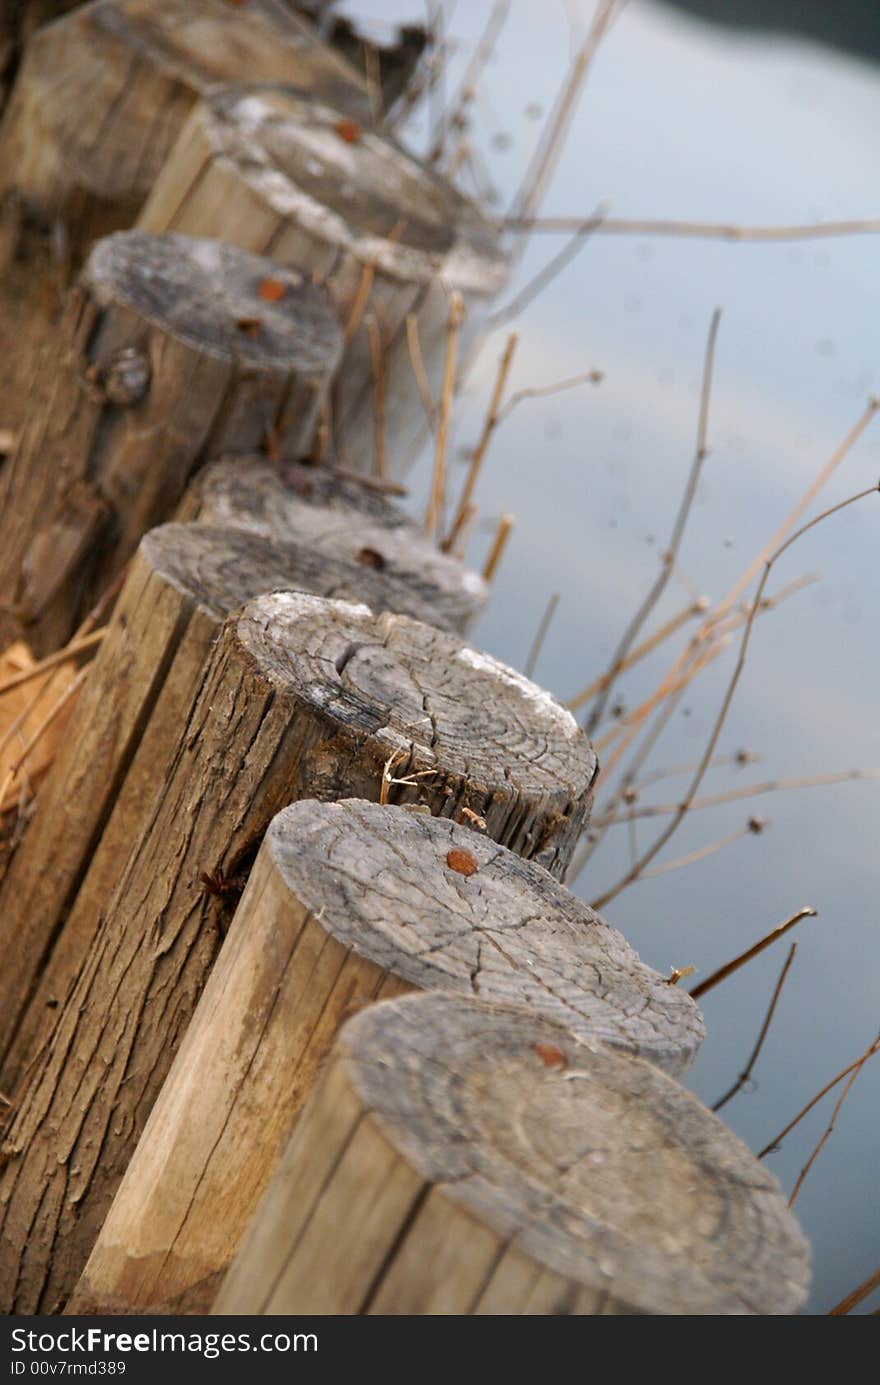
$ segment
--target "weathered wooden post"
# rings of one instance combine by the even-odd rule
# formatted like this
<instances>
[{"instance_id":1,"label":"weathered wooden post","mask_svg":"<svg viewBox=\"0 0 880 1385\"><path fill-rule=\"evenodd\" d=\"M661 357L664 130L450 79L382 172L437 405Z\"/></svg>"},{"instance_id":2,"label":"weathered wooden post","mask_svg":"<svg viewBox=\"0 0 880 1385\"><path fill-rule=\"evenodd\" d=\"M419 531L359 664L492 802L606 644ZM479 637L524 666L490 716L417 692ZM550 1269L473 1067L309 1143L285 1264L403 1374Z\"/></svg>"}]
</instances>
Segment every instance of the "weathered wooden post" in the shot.
<instances>
[{"instance_id":1,"label":"weathered wooden post","mask_svg":"<svg viewBox=\"0 0 880 1385\"><path fill-rule=\"evenodd\" d=\"M79 0L6 0L0 15L0 111L2 111L10 84L13 79L25 47L38 28L56 18L66 11L75 7Z\"/></svg>"},{"instance_id":2,"label":"weathered wooden post","mask_svg":"<svg viewBox=\"0 0 880 1385\"><path fill-rule=\"evenodd\" d=\"M807 1295L809 1249L772 1176L722 1122L656 1067L530 1012L477 999L438 994L394 999L350 1019L294 1131L281 1163L215 1303L216 1314L405 1314L768 1315L795 1313Z\"/></svg>"},{"instance_id":3,"label":"weathered wooden post","mask_svg":"<svg viewBox=\"0 0 880 1385\"><path fill-rule=\"evenodd\" d=\"M4 1144L7 1164L0 1177L0 1305L3 1311L48 1311L64 1302L77 1281L206 981L221 939L213 896L226 894L251 864L268 824L281 808L299 799L354 797L422 802L434 815L452 817L467 810L484 818L489 836L561 877L588 816L598 761L575 720L536 685L453 637L399 615L373 616L367 608L296 593L260 597L230 619L215 645L140 838L131 852L72 992L62 1006L47 1052L22 1089Z\"/></svg>"},{"instance_id":4,"label":"weathered wooden post","mask_svg":"<svg viewBox=\"0 0 880 1385\"><path fill-rule=\"evenodd\" d=\"M410 989L450 990L521 1003L540 1015L568 1024L577 1039L602 1038L680 1075L688 1065L704 1032L695 1003L640 962L621 936L547 873L466 826L394 807L354 801L334 804L304 801L278 814L268 831L211 978L127 1171L70 1306L69 1312L171 1310L206 1311L279 1158L290 1127L351 1008Z\"/></svg>"},{"instance_id":5,"label":"weathered wooden post","mask_svg":"<svg viewBox=\"0 0 880 1385\"><path fill-rule=\"evenodd\" d=\"M260 457L234 457L209 465L197 476L178 511L177 518L239 527L277 539L292 539L322 553L376 569L421 595L435 613L429 622L466 634L484 608L490 596L487 582L456 559L444 555L417 525L386 499L354 484L335 483L330 470L293 465L282 469Z\"/></svg>"},{"instance_id":6,"label":"weathered wooden post","mask_svg":"<svg viewBox=\"0 0 880 1385\"><path fill-rule=\"evenodd\" d=\"M94 0L35 33L29 42L0 130L0 201L16 200L24 222L30 220L47 229L61 225L67 251L75 263L95 237L132 224L193 104L213 83L238 79L291 81L306 92L334 102L357 118L370 118L365 79L280 0L252 0L244 7L221 0Z\"/></svg>"},{"instance_id":7,"label":"weathered wooden post","mask_svg":"<svg viewBox=\"0 0 880 1385\"><path fill-rule=\"evenodd\" d=\"M0 887L0 955L15 956L15 966L0 968L0 1090L12 1091L53 1026L54 1012L67 995L94 940L99 920L141 827L161 789L180 730L192 708L213 642L226 615L257 595L283 588L366 602L374 611L392 610L427 620L443 621L425 582L416 590L389 571L315 552L303 544L279 543L236 529L171 524L151 531L142 541L53 769L39 792L36 813Z\"/></svg>"},{"instance_id":8,"label":"weathered wooden post","mask_svg":"<svg viewBox=\"0 0 880 1385\"><path fill-rule=\"evenodd\" d=\"M254 451L272 428L281 432L292 455L308 448L323 393L339 357L342 333L323 292L294 271L213 241L123 231L96 244L69 304L59 343L47 354L31 399L28 426L0 476L3 541L0 551L0 602L11 611L33 647L42 651L62 645L97 597L131 557L145 531L171 515L195 470L222 451ZM270 276L271 298L261 288Z\"/></svg>"},{"instance_id":9,"label":"weathered wooden post","mask_svg":"<svg viewBox=\"0 0 880 1385\"><path fill-rule=\"evenodd\" d=\"M332 433L343 460L356 469L375 470L374 394L377 354L370 340L370 323L380 348L389 465L396 474L406 467L428 427L409 353L405 318L415 316L425 365L430 372L442 359L449 315L449 294L459 291L469 311L464 336L477 330L482 310L506 280L507 262L495 227L454 187L393 142L290 87L276 84L222 86L205 95L195 108L156 182L138 223L143 229L215 236L318 275L326 285L347 327L348 342L333 396Z\"/></svg>"}]
</instances>

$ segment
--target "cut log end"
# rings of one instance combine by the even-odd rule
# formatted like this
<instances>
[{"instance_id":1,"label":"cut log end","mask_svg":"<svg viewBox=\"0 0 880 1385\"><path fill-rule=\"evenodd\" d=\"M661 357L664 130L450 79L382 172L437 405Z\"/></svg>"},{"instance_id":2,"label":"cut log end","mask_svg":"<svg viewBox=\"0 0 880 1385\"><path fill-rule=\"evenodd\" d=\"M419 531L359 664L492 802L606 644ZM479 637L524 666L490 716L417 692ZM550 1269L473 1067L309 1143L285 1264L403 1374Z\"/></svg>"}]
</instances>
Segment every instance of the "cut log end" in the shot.
<instances>
[{"instance_id":1,"label":"cut log end","mask_svg":"<svg viewBox=\"0 0 880 1385\"><path fill-rule=\"evenodd\" d=\"M342 251L352 251L360 261L399 278L427 283L440 273L448 287L488 297L504 284L508 266L491 223L446 180L407 154L401 146L283 84L220 87L207 94L193 118L203 122L205 147L233 165L238 176L279 215Z\"/></svg>"},{"instance_id":2,"label":"cut log end","mask_svg":"<svg viewBox=\"0 0 880 1385\"><path fill-rule=\"evenodd\" d=\"M695 1003L641 964L624 940L548 875L470 829L395 807L356 802L335 805L304 801L277 815L266 835L216 966L89 1260L72 1305L76 1312L93 1299L128 1303L129 1311L145 1311L170 1296L189 1293L228 1266L280 1157L285 1139L346 1017L363 1004L419 988L518 1002L543 1018L568 1021L573 1044L601 1039L651 1058L672 1072L683 1072L703 1033ZM559 1051L545 1043L540 1053L550 1068L564 1063ZM191 1311L207 1311L213 1297L201 1297Z\"/></svg>"},{"instance_id":3,"label":"cut log end","mask_svg":"<svg viewBox=\"0 0 880 1385\"><path fill-rule=\"evenodd\" d=\"M385 607L414 615L442 628L466 633L484 608L489 594L486 582L459 562L440 553L415 523L377 494L355 484L333 481L332 474L320 468L278 467L256 458L231 458L208 467L196 479L191 492L184 500L181 513L186 519L239 527L281 542L293 540L320 553L384 575L392 588L409 589L413 602Z\"/></svg>"},{"instance_id":4,"label":"cut log end","mask_svg":"<svg viewBox=\"0 0 880 1385\"><path fill-rule=\"evenodd\" d=\"M457 991L526 1006L568 1026L580 1039L598 1038L652 1061L679 1077L688 1069L705 1034L702 1018L695 1002L641 962L622 936L544 870L504 849L472 826L474 815L464 816L463 824L367 802L319 803L306 800L281 812L268 830L265 847L284 886L338 943L421 989Z\"/></svg>"},{"instance_id":5,"label":"cut log end","mask_svg":"<svg viewBox=\"0 0 880 1385\"><path fill-rule=\"evenodd\" d=\"M373 1007L348 1022L318 1087L307 1105L213 1310L218 1313L483 1313L723 1315L794 1314L804 1300L809 1280L809 1251L774 1179L728 1129L690 1094L651 1065L516 1008L445 995L405 997ZM318 1274L319 1243L327 1249ZM345 1225L349 1239L330 1233Z\"/></svg>"},{"instance_id":6,"label":"cut log end","mask_svg":"<svg viewBox=\"0 0 880 1385\"><path fill-rule=\"evenodd\" d=\"M323 602L297 593L275 593L244 609L235 626L236 639L273 685L295 691L318 715L329 717L347 732L369 728L374 749L387 763L393 798L427 803L435 815L450 816L466 806L486 820L489 835L561 875L588 816L598 763L591 745L572 717L547 693L505 665L445 633L398 615L373 616L365 606ZM325 799L334 795L320 791L311 795Z\"/></svg>"},{"instance_id":7,"label":"cut log end","mask_svg":"<svg viewBox=\"0 0 880 1385\"><path fill-rule=\"evenodd\" d=\"M309 449L320 405L342 346L341 329L324 293L300 273L214 241L124 231L98 242L69 301L57 341L42 353L28 403L31 420L3 474L0 501L8 518L0 560L0 598L9 613L0 623L27 627L29 643L42 654L62 644L134 553L145 531L171 517L188 483L204 463L225 452L252 452L271 439L278 458L302 456Z\"/></svg>"},{"instance_id":8,"label":"cut log end","mask_svg":"<svg viewBox=\"0 0 880 1385\"><path fill-rule=\"evenodd\" d=\"M131 221L158 174L177 133L198 95L215 83L233 80L246 71L254 81L283 79L366 120L370 106L365 81L354 68L322 42L314 29L278 0L252 0L240 7L221 0L101 0L83 6L33 36L10 101L4 136L14 158L6 177L16 180L30 203L40 209L62 209L74 197L102 203L106 217L117 226Z\"/></svg>"},{"instance_id":9,"label":"cut log end","mask_svg":"<svg viewBox=\"0 0 880 1385\"><path fill-rule=\"evenodd\" d=\"M116 233L96 243L83 270L83 281L96 302L104 309L121 306L202 353L238 360L250 369L323 377L335 368L342 346L341 329L334 314L329 310L325 294L294 268L283 267L215 240L203 240L181 235L154 236L138 231Z\"/></svg>"}]
</instances>

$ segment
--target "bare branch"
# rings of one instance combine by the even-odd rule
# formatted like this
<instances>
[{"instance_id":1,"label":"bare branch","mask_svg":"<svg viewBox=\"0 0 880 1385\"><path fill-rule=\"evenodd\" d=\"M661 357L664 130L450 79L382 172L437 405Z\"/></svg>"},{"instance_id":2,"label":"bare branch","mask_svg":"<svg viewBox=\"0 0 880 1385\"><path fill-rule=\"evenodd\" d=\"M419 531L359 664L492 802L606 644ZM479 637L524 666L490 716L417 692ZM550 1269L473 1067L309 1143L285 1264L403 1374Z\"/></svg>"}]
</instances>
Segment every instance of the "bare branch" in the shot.
<instances>
[{"instance_id":1,"label":"bare branch","mask_svg":"<svg viewBox=\"0 0 880 1385\"><path fill-rule=\"evenodd\" d=\"M721 308L715 308L711 319L705 353L695 452L667 550L663 555L661 570L649 591L625 630L605 676L604 684L585 723L587 734L592 735L601 720L615 681L629 652L643 626L663 594L670 578L676 560L695 496L703 463L707 455L707 428L716 341L721 317Z\"/></svg>"},{"instance_id":2,"label":"bare branch","mask_svg":"<svg viewBox=\"0 0 880 1385\"><path fill-rule=\"evenodd\" d=\"M465 514L472 501L474 491L486 453L499 420L499 415L507 380L518 341L518 333L510 333L501 357L489 405L480 437L471 455L467 475L463 486L456 513L448 533L441 546L447 553L453 549L459 537Z\"/></svg>"},{"instance_id":3,"label":"bare branch","mask_svg":"<svg viewBox=\"0 0 880 1385\"><path fill-rule=\"evenodd\" d=\"M514 526L514 516L505 513L500 519L490 551L485 563L482 575L486 582L491 582L494 577L511 532Z\"/></svg>"},{"instance_id":4,"label":"bare branch","mask_svg":"<svg viewBox=\"0 0 880 1385\"><path fill-rule=\"evenodd\" d=\"M546 607L524 666L524 673L527 678L532 678L542 648L559 602L560 592L554 592L551 596Z\"/></svg>"},{"instance_id":5,"label":"bare branch","mask_svg":"<svg viewBox=\"0 0 880 1385\"><path fill-rule=\"evenodd\" d=\"M708 992L761 953L783 936L806 917L817 917L817 911L810 906L804 906L745 951L717 970L690 991L691 997L696 1000Z\"/></svg>"},{"instance_id":6,"label":"bare branch","mask_svg":"<svg viewBox=\"0 0 880 1385\"><path fill-rule=\"evenodd\" d=\"M830 1310L828 1315L846 1315L880 1286L880 1267L870 1275L861 1284Z\"/></svg>"},{"instance_id":7,"label":"bare branch","mask_svg":"<svg viewBox=\"0 0 880 1385\"><path fill-rule=\"evenodd\" d=\"M715 751L746 660L755 617L760 608L765 586L774 565L795 542L823 521L880 490L876 484L827 509L801 527L768 557L742 638L739 656L706 748L682 802L667 825L631 870L614 886L604 892L592 907L600 908L634 880L637 876L653 859L675 832L688 811L696 795L708 765Z\"/></svg>"},{"instance_id":8,"label":"bare branch","mask_svg":"<svg viewBox=\"0 0 880 1385\"><path fill-rule=\"evenodd\" d=\"M799 1175L789 1199L789 1207L793 1206L812 1167L834 1130L841 1109L849 1093L860 1074L863 1067L880 1049L880 1036L879 1034L870 1047L855 1064L840 1096L835 1104L829 1122Z\"/></svg>"},{"instance_id":9,"label":"bare branch","mask_svg":"<svg viewBox=\"0 0 880 1385\"><path fill-rule=\"evenodd\" d=\"M880 778L880 769L855 769L822 775L784 778L762 781L694 799L690 804L688 811L693 812L773 792L824 786L847 782ZM636 806L627 809L626 815L618 813L611 817L600 816L594 824L603 827L620 823L632 817L636 819L670 815L678 811L681 805L679 801ZM713 763L718 764L720 756Z\"/></svg>"},{"instance_id":10,"label":"bare branch","mask_svg":"<svg viewBox=\"0 0 880 1385\"><path fill-rule=\"evenodd\" d=\"M456 291L451 294L447 330L443 383L439 406L431 494L425 521L425 531L430 536L434 536L443 522L446 492L446 458L450 418L454 388L459 333L464 314L464 303L461 294Z\"/></svg>"},{"instance_id":11,"label":"bare branch","mask_svg":"<svg viewBox=\"0 0 880 1385\"><path fill-rule=\"evenodd\" d=\"M639 874L638 879L644 880L692 865L719 851L745 837L756 833L755 827L747 823L744 827L739 828L719 839L672 861L665 862ZM635 825L637 815L634 814L626 820ZM770 824L762 820L761 831Z\"/></svg>"},{"instance_id":12,"label":"bare branch","mask_svg":"<svg viewBox=\"0 0 880 1385\"><path fill-rule=\"evenodd\" d=\"M742 1090L750 1080L774 1016L779 999L797 950L797 943L793 941L778 978L756 1042L745 1067L735 1082L713 1105L711 1109L716 1112L721 1109Z\"/></svg>"},{"instance_id":13,"label":"bare branch","mask_svg":"<svg viewBox=\"0 0 880 1385\"><path fill-rule=\"evenodd\" d=\"M869 218L785 225L750 226L722 223L681 221L677 220L607 218L602 225L602 234L644 235L726 240L732 242L778 242L880 233L880 218ZM546 217L508 216L503 223L505 229L523 233L542 232L570 234L576 232L589 218L570 216L556 216Z\"/></svg>"}]
</instances>

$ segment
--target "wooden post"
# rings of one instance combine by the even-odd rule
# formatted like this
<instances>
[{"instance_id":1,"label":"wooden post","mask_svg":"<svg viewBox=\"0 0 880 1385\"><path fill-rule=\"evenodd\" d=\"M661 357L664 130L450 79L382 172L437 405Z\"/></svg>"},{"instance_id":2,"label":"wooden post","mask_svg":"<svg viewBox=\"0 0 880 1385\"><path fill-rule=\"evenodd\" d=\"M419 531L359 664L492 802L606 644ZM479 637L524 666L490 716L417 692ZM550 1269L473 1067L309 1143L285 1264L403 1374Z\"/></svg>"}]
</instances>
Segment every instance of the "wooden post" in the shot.
<instances>
[{"instance_id":1,"label":"wooden post","mask_svg":"<svg viewBox=\"0 0 880 1385\"><path fill-rule=\"evenodd\" d=\"M440 994L391 1000L350 1019L300 1120L215 1304L214 1312L241 1314L769 1315L795 1313L807 1295L810 1251L773 1177L717 1117L657 1068L521 1009Z\"/></svg>"},{"instance_id":2,"label":"wooden post","mask_svg":"<svg viewBox=\"0 0 880 1385\"><path fill-rule=\"evenodd\" d=\"M292 592L259 597L230 619L214 648L144 827L102 915L93 944L59 1016L46 1053L22 1087L4 1145L8 1165L0 1175L0 1311L51 1311L65 1301L77 1281L202 990L220 942L219 905L235 895L238 876L246 875L270 820L283 807L301 798L382 797L425 804L435 816L453 816L466 808L485 819L489 836L562 875L588 816L598 761L572 717L531 682L454 638L400 615L372 616L367 608Z\"/></svg>"},{"instance_id":3,"label":"wooden post","mask_svg":"<svg viewBox=\"0 0 880 1385\"><path fill-rule=\"evenodd\" d=\"M641 963L622 937L541 868L522 860L470 828L400 808L353 801L332 804L303 801L279 813L268 830L216 966L127 1171L68 1312L152 1311L186 1303L188 1312L207 1311L281 1153L287 1133L348 1011L410 988L451 990L519 1003L555 1021L568 1022L576 1042L598 1038L650 1058L673 1073L683 1073L704 1033L695 1002Z\"/></svg>"},{"instance_id":4,"label":"wooden post","mask_svg":"<svg viewBox=\"0 0 880 1385\"><path fill-rule=\"evenodd\" d=\"M425 619L433 618L433 603L392 573L314 552L300 544L276 544L256 534L209 526L171 524L151 531L141 544L52 772L38 794L36 813L0 887L0 954L16 957L15 966L0 968L0 1090L12 1091L53 1026L53 1020L92 945L99 919L149 810L160 793L179 731L192 707L213 641L226 615L259 594L281 588L360 600L378 611L389 609Z\"/></svg>"},{"instance_id":5,"label":"wooden post","mask_svg":"<svg viewBox=\"0 0 880 1385\"><path fill-rule=\"evenodd\" d=\"M356 509L333 490L332 475L317 468L292 467L283 471L259 457L227 459L205 468L195 480L178 513L179 518L240 527L277 539L289 538L323 553L382 571L420 595L433 612L429 622L464 634L472 627L488 601L489 587L478 574L464 568L460 561L440 553L418 525L377 496L383 507L375 516L364 510L364 496L371 494L361 488ZM349 484L347 496L358 488Z\"/></svg>"},{"instance_id":6,"label":"wooden post","mask_svg":"<svg viewBox=\"0 0 880 1385\"><path fill-rule=\"evenodd\" d=\"M406 316L416 315L422 354L429 373L443 361L451 292L461 292L468 310L467 341L477 331L482 309L505 282L507 263L496 231L480 212L437 173L414 160L396 143L349 120L336 111L280 85L232 85L210 91L194 109L143 210L138 225L152 232L174 230L196 235L222 235L225 240L311 272L324 281L347 326L347 348L333 394L333 434L342 462L358 470L381 470L374 432L375 356L370 344L371 323L380 348L387 453L393 473L404 469L428 430L407 343Z\"/></svg>"},{"instance_id":7,"label":"wooden post","mask_svg":"<svg viewBox=\"0 0 880 1385\"><path fill-rule=\"evenodd\" d=\"M67 11L75 7L79 0L5 0L0 17L0 111L2 111L9 88L19 64L23 50L37 29Z\"/></svg>"},{"instance_id":8,"label":"wooden post","mask_svg":"<svg viewBox=\"0 0 880 1385\"><path fill-rule=\"evenodd\" d=\"M130 558L145 531L171 515L194 471L220 451L254 451L271 429L293 455L308 448L321 398L340 352L341 332L322 292L296 272L215 242L123 231L96 244L70 303L57 347L48 353L29 405L30 422L0 477L3 541L0 547L0 602L12 611L32 646L42 652L63 644L94 600ZM268 278L274 286L269 300L260 291Z\"/></svg>"},{"instance_id":9,"label":"wooden post","mask_svg":"<svg viewBox=\"0 0 880 1385\"><path fill-rule=\"evenodd\" d=\"M28 218L47 228L60 223L68 253L76 262L94 238L132 224L198 95L215 83L238 79L291 81L306 92L340 104L356 118L368 119L369 103L365 81L350 64L320 40L313 29L279 0L251 0L242 8L221 0L94 0L37 32L29 43L0 130L0 201L14 194Z\"/></svg>"}]
</instances>

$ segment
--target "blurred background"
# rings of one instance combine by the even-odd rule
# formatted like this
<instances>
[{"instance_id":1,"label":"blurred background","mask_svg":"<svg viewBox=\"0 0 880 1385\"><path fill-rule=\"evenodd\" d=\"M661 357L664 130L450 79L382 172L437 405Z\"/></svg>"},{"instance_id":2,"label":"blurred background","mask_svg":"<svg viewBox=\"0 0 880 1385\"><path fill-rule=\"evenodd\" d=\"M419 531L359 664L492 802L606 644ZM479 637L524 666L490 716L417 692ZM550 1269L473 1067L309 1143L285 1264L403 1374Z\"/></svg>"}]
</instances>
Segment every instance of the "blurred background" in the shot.
<instances>
[{"instance_id":1,"label":"blurred background","mask_svg":"<svg viewBox=\"0 0 880 1385\"><path fill-rule=\"evenodd\" d=\"M721 307L705 466L676 572L647 629L654 629L699 593L718 601L775 530L878 389L878 235L761 244L597 233L526 308L488 335L456 412L453 487L479 432L507 334L521 333L507 393L554 384L595 368L604 380L522 402L497 430L484 467L468 558L480 566L502 511L517 518L476 642L522 669L551 594L561 594L534 676L564 700L606 668L626 624L657 575L694 453L703 358L712 311ZM880 20L873 6L629 1L600 45L541 215L588 217L599 204L611 216L770 225L877 215ZM635 881L603 910L658 970L695 966L697 982L804 904L819 911L796 928L798 950L751 1082L724 1109L724 1117L754 1150L762 1149L828 1080L865 1051L879 1028L878 780L783 791L692 812L653 865L671 862L741 831L752 813L770 824L685 867ZM821 578L756 622L746 665L718 749L762 758L709 771L703 794L768 780L880 767L877 690L880 685L880 500L867 499L808 534L774 569L769 592L807 573ZM548 113L593 17L591 3L513 0L468 112L460 185L501 213L512 204ZM824 1313L877 1266L880 1207L876 1194L880 1062L866 1064L797 1200L796 1211L815 1248L815 1281L809 1312ZM400 22L433 23L440 43L436 87L399 133L423 153L491 15L490 0L450 0L427 9L415 0L361 0L338 7L387 42ZM690 1081L709 1104L732 1084L748 1059L790 944L786 938L704 998L708 1038ZM656 771L695 761L706 743L735 663L737 643L689 688L648 763ZM874 421L809 514L876 482L880 472L880 421ZM828 1122L840 1084L768 1159L788 1193ZM588 901L600 896L629 867L629 829L613 826L573 887ZM681 645L680 638L621 678L613 700L629 710L649 694ZM507 302L565 245L568 237L540 232L530 236ZM646 786L639 803L677 801L688 781L682 774ZM423 513L431 466L427 454L410 477L412 512ZM639 849L649 845L664 818L637 822Z\"/></svg>"}]
</instances>

